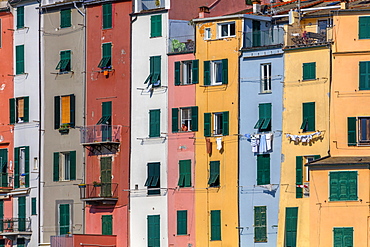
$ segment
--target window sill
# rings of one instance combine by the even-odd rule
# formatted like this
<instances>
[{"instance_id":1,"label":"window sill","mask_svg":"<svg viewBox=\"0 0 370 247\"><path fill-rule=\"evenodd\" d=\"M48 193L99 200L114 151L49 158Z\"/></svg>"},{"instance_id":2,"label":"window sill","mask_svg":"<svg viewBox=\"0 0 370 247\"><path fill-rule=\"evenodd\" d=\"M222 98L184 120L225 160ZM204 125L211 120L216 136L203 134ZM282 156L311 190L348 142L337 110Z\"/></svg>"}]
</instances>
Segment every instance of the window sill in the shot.
<instances>
[{"instance_id":1,"label":"window sill","mask_svg":"<svg viewBox=\"0 0 370 247\"><path fill-rule=\"evenodd\" d=\"M318 80L318 78L313 78L309 79L302 79L302 82L311 81Z\"/></svg>"},{"instance_id":2,"label":"window sill","mask_svg":"<svg viewBox=\"0 0 370 247\"><path fill-rule=\"evenodd\" d=\"M219 83L221 84L217 84L205 85L200 85L200 87L210 87L223 86L227 86L227 84L225 84Z\"/></svg>"},{"instance_id":3,"label":"window sill","mask_svg":"<svg viewBox=\"0 0 370 247\"><path fill-rule=\"evenodd\" d=\"M359 199L353 200L330 200L329 198L328 202L331 203L335 202L333 203L340 202L338 203L343 202L360 202L360 200Z\"/></svg>"},{"instance_id":4,"label":"window sill","mask_svg":"<svg viewBox=\"0 0 370 247\"><path fill-rule=\"evenodd\" d=\"M264 92L260 92L259 95L270 94L272 94L272 91L262 91Z\"/></svg>"},{"instance_id":5,"label":"window sill","mask_svg":"<svg viewBox=\"0 0 370 247\"><path fill-rule=\"evenodd\" d=\"M150 39L155 38L161 38L163 36L151 36Z\"/></svg>"}]
</instances>

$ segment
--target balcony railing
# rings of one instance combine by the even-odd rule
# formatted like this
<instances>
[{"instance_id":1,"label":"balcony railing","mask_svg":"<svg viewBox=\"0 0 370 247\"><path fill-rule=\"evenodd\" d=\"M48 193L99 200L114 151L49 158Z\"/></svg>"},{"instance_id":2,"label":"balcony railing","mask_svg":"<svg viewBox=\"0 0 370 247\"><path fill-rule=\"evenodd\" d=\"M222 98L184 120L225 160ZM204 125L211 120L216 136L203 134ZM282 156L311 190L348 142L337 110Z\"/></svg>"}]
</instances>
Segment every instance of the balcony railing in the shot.
<instances>
[{"instance_id":1,"label":"balcony railing","mask_svg":"<svg viewBox=\"0 0 370 247\"><path fill-rule=\"evenodd\" d=\"M144 0L140 1L142 2L142 10L149 10L159 8L164 8L165 6L165 0Z\"/></svg>"},{"instance_id":2,"label":"balcony railing","mask_svg":"<svg viewBox=\"0 0 370 247\"><path fill-rule=\"evenodd\" d=\"M312 46L323 45L331 41L332 39L332 35L331 28L328 28L319 32L310 32L299 29L295 29L291 28L287 30L287 41L286 46L289 47L297 47Z\"/></svg>"},{"instance_id":3,"label":"balcony railing","mask_svg":"<svg viewBox=\"0 0 370 247\"><path fill-rule=\"evenodd\" d=\"M168 53L180 53L193 52L195 47L195 42L193 36L188 36L190 37L181 37L175 38L177 37L171 38L169 39L168 50L169 48Z\"/></svg>"},{"instance_id":4,"label":"balcony railing","mask_svg":"<svg viewBox=\"0 0 370 247\"><path fill-rule=\"evenodd\" d=\"M279 45L284 43L284 31L281 27L277 29L272 29L261 31L248 32L244 32L244 48L262 47L275 45Z\"/></svg>"},{"instance_id":5,"label":"balcony railing","mask_svg":"<svg viewBox=\"0 0 370 247\"><path fill-rule=\"evenodd\" d=\"M0 235L6 235L17 234L21 232L31 232L31 219L29 218L6 218L0 220Z\"/></svg>"},{"instance_id":6,"label":"balcony railing","mask_svg":"<svg viewBox=\"0 0 370 247\"><path fill-rule=\"evenodd\" d=\"M119 143L120 141L121 126L119 125L114 126L112 125L93 125L95 126L90 126L82 127L80 130L81 138L80 140L82 144L90 144L109 143Z\"/></svg>"},{"instance_id":7,"label":"balcony railing","mask_svg":"<svg viewBox=\"0 0 370 247\"><path fill-rule=\"evenodd\" d=\"M12 174L6 173L0 173L0 191L9 190L13 189L12 188Z\"/></svg>"},{"instance_id":8,"label":"balcony railing","mask_svg":"<svg viewBox=\"0 0 370 247\"><path fill-rule=\"evenodd\" d=\"M90 201L102 201L107 200L114 201L118 199L118 184L116 183L99 183L97 184L90 184L82 185L84 186L79 185L80 189L80 196L81 200Z\"/></svg>"}]
</instances>

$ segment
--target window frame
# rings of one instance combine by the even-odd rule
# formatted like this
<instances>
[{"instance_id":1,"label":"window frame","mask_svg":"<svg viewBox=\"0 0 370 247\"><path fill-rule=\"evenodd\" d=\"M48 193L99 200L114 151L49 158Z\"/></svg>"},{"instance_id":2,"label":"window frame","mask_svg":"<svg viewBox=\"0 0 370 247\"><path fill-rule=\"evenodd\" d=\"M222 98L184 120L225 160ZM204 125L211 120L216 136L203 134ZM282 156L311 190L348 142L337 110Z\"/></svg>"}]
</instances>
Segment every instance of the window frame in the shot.
<instances>
[{"instance_id":1,"label":"window frame","mask_svg":"<svg viewBox=\"0 0 370 247\"><path fill-rule=\"evenodd\" d=\"M175 86L181 86L194 84L198 84L199 78L199 60L185 60L183 61L179 61L175 62L174 67L174 82Z\"/></svg>"},{"instance_id":2,"label":"window frame","mask_svg":"<svg viewBox=\"0 0 370 247\"><path fill-rule=\"evenodd\" d=\"M102 228L102 235L113 235L113 215L103 215L101 216Z\"/></svg>"},{"instance_id":3,"label":"window frame","mask_svg":"<svg viewBox=\"0 0 370 247\"><path fill-rule=\"evenodd\" d=\"M353 244L354 232L354 228L352 227L333 227L333 245L334 247L349 246L354 246ZM350 236L352 244L348 245L344 245L346 244L345 239L348 239L348 234L346 237L345 232L347 229L347 232L351 232ZM337 245L336 242L336 232L339 233L339 230L341 230L340 242L341 242L340 245Z\"/></svg>"},{"instance_id":4,"label":"window frame","mask_svg":"<svg viewBox=\"0 0 370 247\"><path fill-rule=\"evenodd\" d=\"M161 110L159 109L152 109L150 110L149 111L149 138L157 138L161 137Z\"/></svg>"},{"instance_id":5,"label":"window frame","mask_svg":"<svg viewBox=\"0 0 370 247\"><path fill-rule=\"evenodd\" d=\"M215 60L203 61L203 70L204 68L203 74L204 86L212 86L227 85L228 83L228 59L219 59ZM216 81L220 79L216 77L221 76L221 80L222 81Z\"/></svg>"},{"instance_id":6,"label":"window frame","mask_svg":"<svg viewBox=\"0 0 370 247\"><path fill-rule=\"evenodd\" d=\"M370 61L359 61L359 90L370 90Z\"/></svg>"},{"instance_id":7,"label":"window frame","mask_svg":"<svg viewBox=\"0 0 370 247\"><path fill-rule=\"evenodd\" d=\"M222 237L221 225L222 227L221 220L221 210L211 210L210 213L210 225L211 229L210 240L213 241L221 241L222 239L221 235Z\"/></svg>"},{"instance_id":8,"label":"window frame","mask_svg":"<svg viewBox=\"0 0 370 247\"><path fill-rule=\"evenodd\" d=\"M28 188L30 185L30 147L28 146L20 146L14 148L14 178L13 182L14 184L14 188ZM24 150L24 162L22 165L21 162L21 151ZM25 173L21 173L21 166L23 166L22 169Z\"/></svg>"},{"instance_id":9,"label":"window frame","mask_svg":"<svg viewBox=\"0 0 370 247\"><path fill-rule=\"evenodd\" d=\"M155 247L159 247L160 245L160 238L161 234L160 227L160 215L147 215L147 241L148 239L147 245L150 246Z\"/></svg>"},{"instance_id":10,"label":"window frame","mask_svg":"<svg viewBox=\"0 0 370 247\"><path fill-rule=\"evenodd\" d=\"M258 154L257 157L257 172L256 181L257 185L266 185L271 183L271 159L270 154Z\"/></svg>"},{"instance_id":11,"label":"window frame","mask_svg":"<svg viewBox=\"0 0 370 247\"><path fill-rule=\"evenodd\" d=\"M65 203L60 203L62 204L58 204L58 231L59 235L65 235L69 233L71 233L72 220L71 217L71 208L72 210L71 204ZM66 220L66 224L68 224L62 226L62 210L61 212L62 207L61 206L68 208L68 210L66 213L68 216L68 220L64 219L63 220ZM64 217L66 217L65 215Z\"/></svg>"},{"instance_id":12,"label":"window frame","mask_svg":"<svg viewBox=\"0 0 370 247\"><path fill-rule=\"evenodd\" d=\"M105 42L107 43L102 43L101 48L101 59L97 67L98 67L102 70L108 70L112 69L113 65L112 67L112 42Z\"/></svg>"},{"instance_id":13,"label":"window frame","mask_svg":"<svg viewBox=\"0 0 370 247\"><path fill-rule=\"evenodd\" d=\"M225 111L225 112L204 113L204 135L205 137L214 136L225 136L229 135L229 111ZM221 130L222 130L220 134L220 129L219 127L218 129L220 122L222 126ZM217 119L215 118L221 118L221 123L220 121L216 121Z\"/></svg>"},{"instance_id":14,"label":"window frame","mask_svg":"<svg viewBox=\"0 0 370 247\"><path fill-rule=\"evenodd\" d=\"M268 242L267 237L267 207L265 206L254 206L254 226L253 224L254 230L254 242L257 243L266 243ZM262 234L261 238L259 238L258 234Z\"/></svg>"},{"instance_id":15,"label":"window frame","mask_svg":"<svg viewBox=\"0 0 370 247\"><path fill-rule=\"evenodd\" d=\"M306 63L303 63L302 66L302 80L305 81L312 80L316 80L317 77L316 72L316 62L310 62Z\"/></svg>"},{"instance_id":16,"label":"window frame","mask_svg":"<svg viewBox=\"0 0 370 247\"><path fill-rule=\"evenodd\" d=\"M188 218L187 210L177 210L177 235L179 236L184 235L188 235L187 226L187 216Z\"/></svg>"},{"instance_id":17,"label":"window frame","mask_svg":"<svg viewBox=\"0 0 370 247\"><path fill-rule=\"evenodd\" d=\"M356 118L358 123L356 127L357 127L358 136L357 137L357 145L360 146L368 146L370 145L370 117L360 116ZM362 120L367 120L367 127L369 127L369 128L364 127L363 129L362 124ZM365 140L362 139L363 135L364 134L369 137L367 138L369 139ZM367 133L362 133L362 131L364 128Z\"/></svg>"},{"instance_id":18,"label":"window frame","mask_svg":"<svg viewBox=\"0 0 370 247\"><path fill-rule=\"evenodd\" d=\"M268 132L272 130L272 103L260 103L258 107L259 109L259 118L254 127L254 129L258 129L259 132Z\"/></svg>"},{"instance_id":19,"label":"window frame","mask_svg":"<svg viewBox=\"0 0 370 247\"><path fill-rule=\"evenodd\" d=\"M9 105L10 111L9 109L10 119L10 124L15 124L28 123L29 121L29 98L30 97L27 96L23 97L13 98L9 99ZM19 109L20 105L18 101L23 100L23 116L21 120L19 116Z\"/></svg>"},{"instance_id":20,"label":"window frame","mask_svg":"<svg viewBox=\"0 0 370 247\"><path fill-rule=\"evenodd\" d=\"M113 28L113 4L111 3L105 3L103 4L102 5L102 30L109 29Z\"/></svg>"},{"instance_id":21,"label":"window frame","mask_svg":"<svg viewBox=\"0 0 370 247\"><path fill-rule=\"evenodd\" d=\"M221 38L235 37L236 35L236 25L235 21L229 21L231 22L227 22L219 23L217 24L218 32L218 37ZM223 35L223 27L224 27L227 26L227 31L226 29L227 34L225 35ZM231 27L231 26L234 26L233 31ZM232 31L234 32L232 35Z\"/></svg>"},{"instance_id":22,"label":"window frame","mask_svg":"<svg viewBox=\"0 0 370 247\"><path fill-rule=\"evenodd\" d=\"M297 232L298 220L298 207L286 207L285 210L285 220L284 239L284 247L296 247L297 245L297 236L298 230Z\"/></svg>"},{"instance_id":23,"label":"window frame","mask_svg":"<svg viewBox=\"0 0 370 247\"><path fill-rule=\"evenodd\" d=\"M62 127L62 126L66 126L68 128L74 128L75 126L75 94L71 94L69 95L54 96L54 129L58 129ZM62 119L63 110L62 97L69 97L69 118L70 122L68 123L63 123L63 117Z\"/></svg>"},{"instance_id":24,"label":"window frame","mask_svg":"<svg viewBox=\"0 0 370 247\"><path fill-rule=\"evenodd\" d=\"M53 157L53 181L56 182L72 181L76 180L76 151L64 151L60 152L54 152ZM69 158L67 163L66 160L67 158Z\"/></svg>"},{"instance_id":25,"label":"window frame","mask_svg":"<svg viewBox=\"0 0 370 247\"><path fill-rule=\"evenodd\" d=\"M150 19L150 38L153 38L162 37L162 14L158 14L160 15L152 15Z\"/></svg>"},{"instance_id":26,"label":"window frame","mask_svg":"<svg viewBox=\"0 0 370 247\"><path fill-rule=\"evenodd\" d=\"M212 38L212 29L210 28L205 28L204 33L204 40L211 40Z\"/></svg>"},{"instance_id":27,"label":"window frame","mask_svg":"<svg viewBox=\"0 0 370 247\"><path fill-rule=\"evenodd\" d=\"M310 132L315 131L316 127L316 103L314 102L305 102L303 103L302 104L302 123L300 129L302 129L302 132Z\"/></svg>"},{"instance_id":28,"label":"window frame","mask_svg":"<svg viewBox=\"0 0 370 247\"><path fill-rule=\"evenodd\" d=\"M272 91L272 75L271 77L272 69L272 64L270 63L262 63L264 64L260 64L261 77L260 80L261 84L260 85L260 93L271 93ZM265 72L267 72L267 76L265 76ZM266 68L268 69L265 69Z\"/></svg>"},{"instance_id":29,"label":"window frame","mask_svg":"<svg viewBox=\"0 0 370 247\"><path fill-rule=\"evenodd\" d=\"M220 187L220 161L210 161L209 166L209 172L208 187Z\"/></svg>"},{"instance_id":30,"label":"window frame","mask_svg":"<svg viewBox=\"0 0 370 247\"><path fill-rule=\"evenodd\" d=\"M15 46L15 55L16 75L20 75L25 74L25 52L24 43L23 45L19 45Z\"/></svg>"},{"instance_id":31,"label":"window frame","mask_svg":"<svg viewBox=\"0 0 370 247\"><path fill-rule=\"evenodd\" d=\"M210 78L211 82L211 86L223 85L222 84L222 73L223 67L222 60L214 60L210 61L210 73L211 77ZM217 81L218 78L221 81ZM217 77L219 76L220 78Z\"/></svg>"}]
</instances>

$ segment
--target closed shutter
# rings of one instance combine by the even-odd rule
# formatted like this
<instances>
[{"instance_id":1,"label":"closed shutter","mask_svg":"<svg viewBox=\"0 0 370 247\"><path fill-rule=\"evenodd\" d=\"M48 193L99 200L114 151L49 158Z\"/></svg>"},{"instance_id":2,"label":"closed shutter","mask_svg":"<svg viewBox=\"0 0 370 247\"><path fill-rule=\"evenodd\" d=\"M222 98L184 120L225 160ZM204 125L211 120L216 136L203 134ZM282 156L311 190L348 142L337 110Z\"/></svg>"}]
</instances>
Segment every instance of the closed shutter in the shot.
<instances>
[{"instance_id":1,"label":"closed shutter","mask_svg":"<svg viewBox=\"0 0 370 247\"><path fill-rule=\"evenodd\" d=\"M24 28L24 6L19 6L21 7L17 7L17 29Z\"/></svg>"},{"instance_id":2,"label":"closed shutter","mask_svg":"<svg viewBox=\"0 0 370 247\"><path fill-rule=\"evenodd\" d=\"M23 122L29 122L29 97L25 97L23 98L24 102L24 106L23 104L24 109L23 109L24 111Z\"/></svg>"},{"instance_id":3,"label":"closed shutter","mask_svg":"<svg viewBox=\"0 0 370 247\"><path fill-rule=\"evenodd\" d=\"M20 197L18 197L18 230L21 231L25 231L26 229L26 197L24 196Z\"/></svg>"},{"instance_id":4,"label":"closed shutter","mask_svg":"<svg viewBox=\"0 0 370 247\"><path fill-rule=\"evenodd\" d=\"M184 187L190 187L191 185L191 160L181 160L180 163L180 168L184 177Z\"/></svg>"},{"instance_id":5,"label":"closed shutter","mask_svg":"<svg viewBox=\"0 0 370 247\"><path fill-rule=\"evenodd\" d=\"M207 137L211 136L211 113L204 113L204 136Z\"/></svg>"},{"instance_id":6,"label":"closed shutter","mask_svg":"<svg viewBox=\"0 0 370 247\"><path fill-rule=\"evenodd\" d=\"M102 117L111 117L112 113L112 102L110 101L106 102L102 102Z\"/></svg>"},{"instance_id":7,"label":"closed shutter","mask_svg":"<svg viewBox=\"0 0 370 247\"><path fill-rule=\"evenodd\" d=\"M357 192L357 172L353 171L355 172L347 172L348 184L348 200L356 200L358 199Z\"/></svg>"},{"instance_id":8,"label":"closed shutter","mask_svg":"<svg viewBox=\"0 0 370 247\"><path fill-rule=\"evenodd\" d=\"M357 121L356 117L348 117L347 120L348 139L348 146L356 146L357 144L357 140L356 125Z\"/></svg>"},{"instance_id":9,"label":"closed shutter","mask_svg":"<svg viewBox=\"0 0 370 247\"><path fill-rule=\"evenodd\" d=\"M16 103L15 105L16 99L14 98L10 98L9 101L9 110L10 120L10 124L15 124L16 120L16 114L15 107Z\"/></svg>"},{"instance_id":10,"label":"closed shutter","mask_svg":"<svg viewBox=\"0 0 370 247\"><path fill-rule=\"evenodd\" d=\"M75 95L71 94L73 95L70 95L70 127L74 128L75 126Z\"/></svg>"},{"instance_id":11,"label":"closed shutter","mask_svg":"<svg viewBox=\"0 0 370 247\"><path fill-rule=\"evenodd\" d=\"M333 228L334 238L333 243L334 241L334 247L353 247L353 227L344 227L340 228Z\"/></svg>"},{"instance_id":12,"label":"closed shutter","mask_svg":"<svg viewBox=\"0 0 370 247\"><path fill-rule=\"evenodd\" d=\"M0 179L1 177L0 186L2 187L6 187L10 186L8 184L8 149L4 148L2 149L0 149L0 172L1 170Z\"/></svg>"},{"instance_id":13,"label":"closed shutter","mask_svg":"<svg viewBox=\"0 0 370 247\"><path fill-rule=\"evenodd\" d=\"M24 45L19 45L17 46L16 47L16 74L23 74L25 70L24 69Z\"/></svg>"},{"instance_id":14,"label":"closed shutter","mask_svg":"<svg viewBox=\"0 0 370 247\"><path fill-rule=\"evenodd\" d=\"M228 84L228 59L222 59L222 84Z\"/></svg>"},{"instance_id":15,"label":"closed shutter","mask_svg":"<svg viewBox=\"0 0 370 247\"><path fill-rule=\"evenodd\" d=\"M2 232L4 228L4 201L2 200L0 200L0 231Z\"/></svg>"},{"instance_id":16,"label":"closed shutter","mask_svg":"<svg viewBox=\"0 0 370 247\"><path fill-rule=\"evenodd\" d=\"M285 247L296 247L296 246L297 240L296 242L297 236L297 227L298 211L298 207L293 207L289 208L286 208L285 230Z\"/></svg>"},{"instance_id":17,"label":"closed shutter","mask_svg":"<svg viewBox=\"0 0 370 247\"><path fill-rule=\"evenodd\" d=\"M38 198L35 197L31 198L31 213L32 215L36 215L37 213L37 199Z\"/></svg>"},{"instance_id":18,"label":"closed shutter","mask_svg":"<svg viewBox=\"0 0 370 247\"><path fill-rule=\"evenodd\" d=\"M55 96L54 99L54 129L59 129L60 127L60 109L61 111L60 106L60 96Z\"/></svg>"},{"instance_id":19,"label":"closed shutter","mask_svg":"<svg viewBox=\"0 0 370 247\"><path fill-rule=\"evenodd\" d=\"M76 180L76 151L71 151L70 154L70 180Z\"/></svg>"},{"instance_id":20,"label":"closed shutter","mask_svg":"<svg viewBox=\"0 0 370 247\"><path fill-rule=\"evenodd\" d=\"M314 62L310 63L303 63L303 80L311 80L316 79L316 63Z\"/></svg>"},{"instance_id":21,"label":"closed shutter","mask_svg":"<svg viewBox=\"0 0 370 247\"><path fill-rule=\"evenodd\" d=\"M181 210L177 211L177 235L186 235L187 233L187 210Z\"/></svg>"},{"instance_id":22,"label":"closed shutter","mask_svg":"<svg viewBox=\"0 0 370 247\"><path fill-rule=\"evenodd\" d=\"M195 106L191 107L191 130L194 131L198 131L198 106Z\"/></svg>"},{"instance_id":23,"label":"closed shutter","mask_svg":"<svg viewBox=\"0 0 370 247\"><path fill-rule=\"evenodd\" d=\"M172 132L174 133L178 132L179 128L178 123L179 123L179 119L177 118L179 118L178 113L179 115L179 109L177 108L172 108Z\"/></svg>"},{"instance_id":24,"label":"closed shutter","mask_svg":"<svg viewBox=\"0 0 370 247\"><path fill-rule=\"evenodd\" d=\"M20 148L18 147L14 149L14 188L19 188L20 184L19 177L20 173L19 175L19 164Z\"/></svg>"},{"instance_id":25,"label":"closed shutter","mask_svg":"<svg viewBox=\"0 0 370 247\"><path fill-rule=\"evenodd\" d=\"M59 152L54 152L53 159L53 181L59 181Z\"/></svg>"},{"instance_id":26,"label":"closed shutter","mask_svg":"<svg viewBox=\"0 0 370 247\"><path fill-rule=\"evenodd\" d=\"M69 233L70 233L70 205L68 204L60 204L59 207L59 235L65 235Z\"/></svg>"},{"instance_id":27,"label":"closed shutter","mask_svg":"<svg viewBox=\"0 0 370 247\"><path fill-rule=\"evenodd\" d=\"M71 9L65 9L60 11L60 27L62 28L71 27Z\"/></svg>"},{"instance_id":28,"label":"closed shutter","mask_svg":"<svg viewBox=\"0 0 370 247\"><path fill-rule=\"evenodd\" d=\"M221 240L221 211L219 210L211 210L211 240Z\"/></svg>"},{"instance_id":29,"label":"closed shutter","mask_svg":"<svg viewBox=\"0 0 370 247\"><path fill-rule=\"evenodd\" d=\"M227 111L228 112L223 112L222 115L222 132L224 133L222 133L225 137L225 135L229 135L229 112Z\"/></svg>"},{"instance_id":30,"label":"closed shutter","mask_svg":"<svg viewBox=\"0 0 370 247\"><path fill-rule=\"evenodd\" d=\"M306 103L303 103L303 121L301 127L302 130L305 131L315 131L315 102L310 102Z\"/></svg>"},{"instance_id":31,"label":"closed shutter","mask_svg":"<svg viewBox=\"0 0 370 247\"><path fill-rule=\"evenodd\" d=\"M254 209L254 242L267 242L267 236L266 217L266 206L255 206Z\"/></svg>"},{"instance_id":32,"label":"closed shutter","mask_svg":"<svg viewBox=\"0 0 370 247\"><path fill-rule=\"evenodd\" d=\"M359 39L370 39L370 18L369 16L365 16L363 17L359 17Z\"/></svg>"},{"instance_id":33,"label":"closed shutter","mask_svg":"<svg viewBox=\"0 0 370 247\"><path fill-rule=\"evenodd\" d=\"M359 89L362 90L370 90L370 61L363 61L359 62Z\"/></svg>"},{"instance_id":34,"label":"closed shutter","mask_svg":"<svg viewBox=\"0 0 370 247\"><path fill-rule=\"evenodd\" d=\"M301 156L296 156L296 185L302 185L303 183L303 157ZM303 198L303 188L297 187L296 188L296 198Z\"/></svg>"},{"instance_id":35,"label":"closed shutter","mask_svg":"<svg viewBox=\"0 0 370 247\"><path fill-rule=\"evenodd\" d=\"M27 189L30 185L30 155L29 146L25 146L24 148L25 152L25 187L27 187Z\"/></svg>"},{"instance_id":36,"label":"closed shutter","mask_svg":"<svg viewBox=\"0 0 370 247\"><path fill-rule=\"evenodd\" d=\"M151 16L151 37L158 37L162 36L162 16L160 15L153 15L155 16Z\"/></svg>"},{"instance_id":37,"label":"closed shutter","mask_svg":"<svg viewBox=\"0 0 370 247\"><path fill-rule=\"evenodd\" d=\"M330 193L329 200L332 201L338 201L339 199L339 173L337 172L331 172L329 173Z\"/></svg>"},{"instance_id":38,"label":"closed shutter","mask_svg":"<svg viewBox=\"0 0 370 247\"><path fill-rule=\"evenodd\" d=\"M210 61L204 61L204 85L206 86L211 85L211 81L210 66Z\"/></svg>"},{"instance_id":39,"label":"closed shutter","mask_svg":"<svg viewBox=\"0 0 370 247\"><path fill-rule=\"evenodd\" d=\"M112 215L102 215L102 235L112 235L113 233L113 229L112 225L113 223L112 219Z\"/></svg>"},{"instance_id":40,"label":"closed shutter","mask_svg":"<svg viewBox=\"0 0 370 247\"><path fill-rule=\"evenodd\" d=\"M103 13L103 29L113 28L112 27L112 5L111 3L107 3L102 5Z\"/></svg>"},{"instance_id":41,"label":"closed shutter","mask_svg":"<svg viewBox=\"0 0 370 247\"><path fill-rule=\"evenodd\" d=\"M177 86L181 84L181 62L175 62L174 66L175 68L175 75L174 82L175 86Z\"/></svg>"},{"instance_id":42,"label":"closed shutter","mask_svg":"<svg viewBox=\"0 0 370 247\"><path fill-rule=\"evenodd\" d=\"M261 155L257 155L257 185L262 185L269 184L270 182L270 155L268 154L265 154Z\"/></svg>"},{"instance_id":43,"label":"closed shutter","mask_svg":"<svg viewBox=\"0 0 370 247\"><path fill-rule=\"evenodd\" d=\"M199 82L199 60L193 60L192 63L192 84L198 84Z\"/></svg>"},{"instance_id":44,"label":"closed shutter","mask_svg":"<svg viewBox=\"0 0 370 247\"><path fill-rule=\"evenodd\" d=\"M160 247L160 215L148 215L147 218L147 222L148 232L147 230L148 236L148 247Z\"/></svg>"},{"instance_id":45,"label":"closed shutter","mask_svg":"<svg viewBox=\"0 0 370 247\"><path fill-rule=\"evenodd\" d=\"M150 120L149 127L149 137L160 137L160 111L159 109L157 110L150 110L149 115L149 122Z\"/></svg>"}]
</instances>

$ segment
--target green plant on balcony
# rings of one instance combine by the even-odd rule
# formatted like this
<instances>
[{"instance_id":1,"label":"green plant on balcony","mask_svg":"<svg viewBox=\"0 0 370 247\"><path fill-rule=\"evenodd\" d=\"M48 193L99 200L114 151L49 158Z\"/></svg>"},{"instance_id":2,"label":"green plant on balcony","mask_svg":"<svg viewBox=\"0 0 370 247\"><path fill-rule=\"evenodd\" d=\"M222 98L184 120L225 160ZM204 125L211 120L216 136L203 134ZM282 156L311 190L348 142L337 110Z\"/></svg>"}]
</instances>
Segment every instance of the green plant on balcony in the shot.
<instances>
[{"instance_id":1,"label":"green plant on balcony","mask_svg":"<svg viewBox=\"0 0 370 247\"><path fill-rule=\"evenodd\" d=\"M160 0L155 0L155 4L158 8L160 5Z\"/></svg>"},{"instance_id":2,"label":"green plant on balcony","mask_svg":"<svg viewBox=\"0 0 370 247\"><path fill-rule=\"evenodd\" d=\"M62 124L59 129L59 132L63 134L65 134L69 133L70 125L68 124Z\"/></svg>"},{"instance_id":3,"label":"green plant on balcony","mask_svg":"<svg viewBox=\"0 0 370 247\"><path fill-rule=\"evenodd\" d=\"M186 45L185 44L180 42L180 41L176 39L172 39L172 52L180 52L185 51L186 47Z\"/></svg>"},{"instance_id":4,"label":"green plant on balcony","mask_svg":"<svg viewBox=\"0 0 370 247\"><path fill-rule=\"evenodd\" d=\"M101 183L96 181L93 181L93 186L96 187L101 187Z\"/></svg>"}]
</instances>

